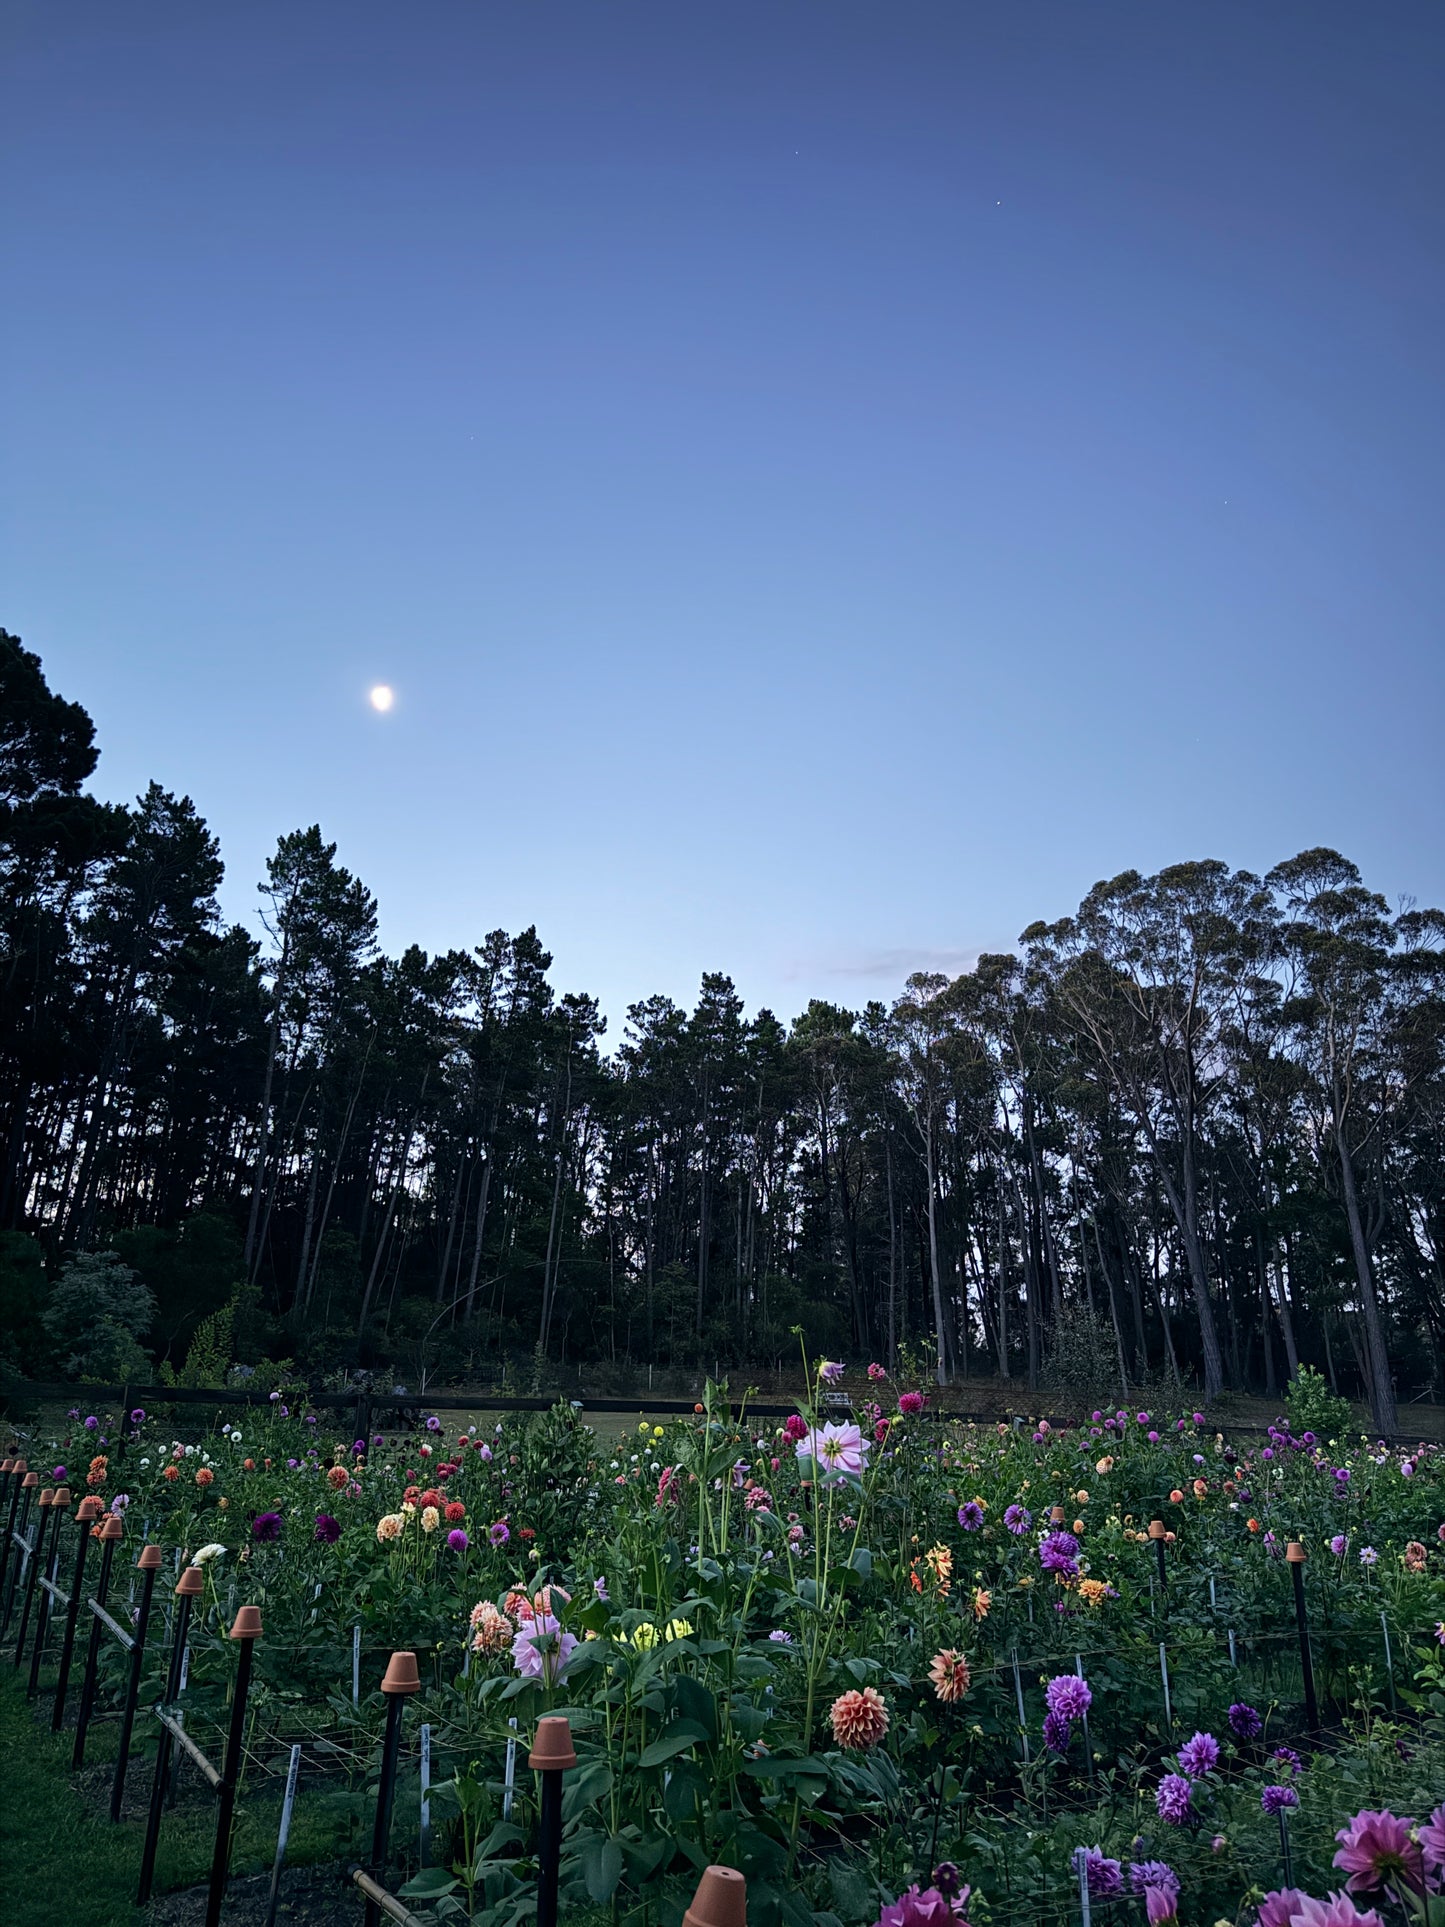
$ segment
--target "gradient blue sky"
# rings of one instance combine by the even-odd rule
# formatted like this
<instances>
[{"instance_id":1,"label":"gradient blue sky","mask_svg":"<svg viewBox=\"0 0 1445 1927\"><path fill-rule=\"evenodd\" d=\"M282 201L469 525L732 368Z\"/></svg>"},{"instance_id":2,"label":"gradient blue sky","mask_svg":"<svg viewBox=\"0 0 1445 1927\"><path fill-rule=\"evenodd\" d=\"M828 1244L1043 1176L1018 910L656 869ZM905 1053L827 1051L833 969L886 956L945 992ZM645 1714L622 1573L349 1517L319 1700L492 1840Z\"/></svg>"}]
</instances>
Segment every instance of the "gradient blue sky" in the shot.
<instances>
[{"instance_id":1,"label":"gradient blue sky","mask_svg":"<svg viewBox=\"0 0 1445 1927\"><path fill-rule=\"evenodd\" d=\"M952 967L1073 906L1096 877L1205 854L1258 868L1319 841L1351 853L1380 890L1445 899L1441 736L1445 14L1435 0L950 4L572 4L11 0L4 13L1 616L99 723L102 794L128 796L152 776L193 796L224 842L227 909L254 921L254 886L277 833L316 819L380 897L385 941L440 947L536 921L564 986L599 993L616 1035L625 1003L659 989L688 1001L704 968L729 970L750 1006L893 995L909 967ZM375 680L396 685L390 717L365 706Z\"/></svg>"}]
</instances>

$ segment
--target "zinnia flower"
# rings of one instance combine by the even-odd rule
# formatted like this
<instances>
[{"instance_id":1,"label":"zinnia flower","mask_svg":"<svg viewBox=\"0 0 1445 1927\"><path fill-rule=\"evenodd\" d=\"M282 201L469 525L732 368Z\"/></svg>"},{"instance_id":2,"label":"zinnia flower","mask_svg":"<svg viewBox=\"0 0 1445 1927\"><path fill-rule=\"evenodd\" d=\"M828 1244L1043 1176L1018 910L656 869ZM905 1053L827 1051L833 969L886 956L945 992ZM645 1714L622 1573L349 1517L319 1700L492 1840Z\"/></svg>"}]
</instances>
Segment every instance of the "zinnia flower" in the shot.
<instances>
[{"instance_id":1,"label":"zinnia flower","mask_svg":"<svg viewBox=\"0 0 1445 1927\"><path fill-rule=\"evenodd\" d=\"M316 1514L314 1536L319 1543L335 1544L341 1536L341 1524L332 1516L324 1513Z\"/></svg>"},{"instance_id":2,"label":"zinnia flower","mask_svg":"<svg viewBox=\"0 0 1445 1927\"><path fill-rule=\"evenodd\" d=\"M1397 1877L1418 1893L1424 1890L1422 1847L1411 1836L1411 1823L1387 1811L1361 1810L1335 1837L1340 1844L1332 1863L1349 1875L1345 1885L1349 1892L1366 1892L1382 1884L1387 1879Z\"/></svg>"},{"instance_id":3,"label":"zinnia flower","mask_svg":"<svg viewBox=\"0 0 1445 1927\"><path fill-rule=\"evenodd\" d=\"M846 1691L832 1704L829 1717L834 1739L840 1747L860 1749L872 1747L882 1740L888 1731L890 1718L887 1706L881 1694L871 1687Z\"/></svg>"},{"instance_id":4,"label":"zinnia flower","mask_svg":"<svg viewBox=\"0 0 1445 1927\"><path fill-rule=\"evenodd\" d=\"M968 1693L971 1683L971 1674L966 1656L954 1649L943 1649L935 1655L929 1667L929 1678L939 1701L950 1703L960 1700Z\"/></svg>"}]
</instances>

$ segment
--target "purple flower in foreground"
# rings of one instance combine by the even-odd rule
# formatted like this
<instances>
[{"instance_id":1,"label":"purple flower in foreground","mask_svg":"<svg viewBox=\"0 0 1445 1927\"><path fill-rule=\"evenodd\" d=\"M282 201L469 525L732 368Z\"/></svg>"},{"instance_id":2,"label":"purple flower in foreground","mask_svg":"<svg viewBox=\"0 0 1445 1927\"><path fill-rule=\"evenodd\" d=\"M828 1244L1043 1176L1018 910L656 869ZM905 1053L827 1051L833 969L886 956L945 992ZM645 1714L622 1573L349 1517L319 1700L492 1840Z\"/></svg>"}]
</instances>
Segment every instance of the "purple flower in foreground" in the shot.
<instances>
[{"instance_id":1,"label":"purple flower in foreground","mask_svg":"<svg viewBox=\"0 0 1445 1927\"><path fill-rule=\"evenodd\" d=\"M963 1887L957 1896L949 1898L936 1888L921 1889L916 1883L900 1895L897 1901L882 1908L876 1927L951 1927L963 1919L969 1889Z\"/></svg>"},{"instance_id":2,"label":"purple flower in foreground","mask_svg":"<svg viewBox=\"0 0 1445 1927\"><path fill-rule=\"evenodd\" d=\"M1293 1787L1280 1784L1266 1785L1261 1792L1261 1810L1267 1816L1272 1817L1287 1809L1299 1806L1299 1794Z\"/></svg>"},{"instance_id":3,"label":"purple flower in foreground","mask_svg":"<svg viewBox=\"0 0 1445 1927\"><path fill-rule=\"evenodd\" d=\"M342 1529L339 1521L332 1515L323 1513L316 1515L314 1536L319 1543L334 1544L340 1539Z\"/></svg>"},{"instance_id":4,"label":"purple flower in foreground","mask_svg":"<svg viewBox=\"0 0 1445 1927\"><path fill-rule=\"evenodd\" d=\"M1145 1890L1146 1917L1150 1927L1161 1927L1162 1923L1177 1920L1178 1905L1177 1895L1163 1887L1151 1886Z\"/></svg>"},{"instance_id":5,"label":"purple flower in foreground","mask_svg":"<svg viewBox=\"0 0 1445 1927\"><path fill-rule=\"evenodd\" d=\"M1258 1911L1257 1927L1290 1927L1290 1922L1307 1897L1298 1889L1286 1888L1266 1893Z\"/></svg>"},{"instance_id":6,"label":"purple flower in foreground","mask_svg":"<svg viewBox=\"0 0 1445 1927\"><path fill-rule=\"evenodd\" d=\"M982 1505L976 1500L968 1500L957 1511L957 1522L965 1531L974 1531L980 1529L984 1522L984 1511Z\"/></svg>"},{"instance_id":7,"label":"purple flower in foreground","mask_svg":"<svg viewBox=\"0 0 1445 1927\"><path fill-rule=\"evenodd\" d=\"M1046 1703L1050 1712L1068 1720L1082 1719L1092 1705L1092 1693L1086 1682L1075 1674L1062 1674L1048 1681L1045 1691Z\"/></svg>"},{"instance_id":8,"label":"purple flower in foreground","mask_svg":"<svg viewBox=\"0 0 1445 1927\"><path fill-rule=\"evenodd\" d=\"M934 1868L932 1877L933 1885L944 1898L952 1900L961 1897L966 1899L971 1890L962 1880L957 1864L945 1860Z\"/></svg>"},{"instance_id":9,"label":"purple flower in foreground","mask_svg":"<svg viewBox=\"0 0 1445 1927\"><path fill-rule=\"evenodd\" d=\"M85 1429L93 1431L98 1429L99 1421L96 1416L90 1415L85 1418L84 1423Z\"/></svg>"},{"instance_id":10,"label":"purple flower in foreground","mask_svg":"<svg viewBox=\"0 0 1445 1927\"><path fill-rule=\"evenodd\" d=\"M1072 1723L1066 1716L1049 1710L1045 1716L1043 1724L1043 1737L1048 1750L1062 1755L1067 1752L1072 1734Z\"/></svg>"},{"instance_id":11,"label":"purple flower in foreground","mask_svg":"<svg viewBox=\"0 0 1445 1927\"><path fill-rule=\"evenodd\" d=\"M1245 1741L1256 1739L1263 1730L1263 1722L1257 1710L1247 1703L1237 1702L1230 1705L1228 1719L1231 1730L1238 1739Z\"/></svg>"},{"instance_id":12,"label":"purple flower in foreground","mask_svg":"<svg viewBox=\"0 0 1445 1927\"><path fill-rule=\"evenodd\" d=\"M1130 1864L1129 1873L1132 1890L1138 1895L1156 1887L1177 1896L1180 1889L1179 1877L1168 1864L1155 1860Z\"/></svg>"},{"instance_id":13,"label":"purple flower in foreground","mask_svg":"<svg viewBox=\"0 0 1445 1927\"><path fill-rule=\"evenodd\" d=\"M1118 1860L1106 1857L1100 1848L1080 1849L1089 1893L1093 1899L1105 1899L1119 1896L1123 1890L1122 1866Z\"/></svg>"},{"instance_id":14,"label":"purple flower in foreground","mask_svg":"<svg viewBox=\"0 0 1445 1927\"><path fill-rule=\"evenodd\" d=\"M1445 1873L1445 1802L1433 1809L1427 1822L1420 1825L1417 1830L1426 1868L1437 1877Z\"/></svg>"},{"instance_id":15,"label":"purple flower in foreground","mask_svg":"<svg viewBox=\"0 0 1445 1927\"><path fill-rule=\"evenodd\" d=\"M1387 1811L1361 1810L1336 1836L1339 1846L1333 1864L1349 1874L1346 1885L1350 1892L1367 1891L1396 1876L1417 1893L1423 1892L1422 1846L1410 1836L1412 1823Z\"/></svg>"},{"instance_id":16,"label":"purple flower in foreground","mask_svg":"<svg viewBox=\"0 0 1445 1927\"><path fill-rule=\"evenodd\" d=\"M1192 1781L1214 1770L1220 1759L1220 1745L1212 1735L1197 1731L1192 1738L1179 1749L1178 1760L1181 1771Z\"/></svg>"},{"instance_id":17,"label":"purple flower in foreground","mask_svg":"<svg viewBox=\"0 0 1445 1927\"><path fill-rule=\"evenodd\" d=\"M1172 1825L1182 1825L1193 1815L1191 1781L1178 1774L1167 1774L1162 1778L1156 1793L1156 1807L1161 1819Z\"/></svg>"},{"instance_id":18,"label":"purple flower in foreground","mask_svg":"<svg viewBox=\"0 0 1445 1927\"><path fill-rule=\"evenodd\" d=\"M1013 1536L1021 1536L1029 1531L1032 1524L1032 1514L1020 1504L1015 1503L1007 1507L1003 1515L1004 1526Z\"/></svg>"},{"instance_id":19,"label":"purple flower in foreground","mask_svg":"<svg viewBox=\"0 0 1445 1927\"><path fill-rule=\"evenodd\" d=\"M255 1518L252 1528L253 1537L260 1542L272 1542L280 1540L283 1522L281 1515L273 1511L261 1513Z\"/></svg>"},{"instance_id":20,"label":"purple flower in foreground","mask_svg":"<svg viewBox=\"0 0 1445 1927\"><path fill-rule=\"evenodd\" d=\"M600 1602L607 1603L609 1599L609 1594L605 1577L600 1575L594 1578L593 1584L594 1598Z\"/></svg>"},{"instance_id":21,"label":"purple flower in foreground","mask_svg":"<svg viewBox=\"0 0 1445 1927\"><path fill-rule=\"evenodd\" d=\"M457 1527L447 1533L447 1544L450 1549L458 1553L465 1552L468 1548L470 1543L468 1535L464 1529Z\"/></svg>"},{"instance_id":22,"label":"purple flower in foreground","mask_svg":"<svg viewBox=\"0 0 1445 1927\"><path fill-rule=\"evenodd\" d=\"M1040 1564L1044 1570L1072 1575L1077 1573L1078 1542L1070 1532L1056 1531L1045 1535L1040 1544L1039 1551Z\"/></svg>"}]
</instances>

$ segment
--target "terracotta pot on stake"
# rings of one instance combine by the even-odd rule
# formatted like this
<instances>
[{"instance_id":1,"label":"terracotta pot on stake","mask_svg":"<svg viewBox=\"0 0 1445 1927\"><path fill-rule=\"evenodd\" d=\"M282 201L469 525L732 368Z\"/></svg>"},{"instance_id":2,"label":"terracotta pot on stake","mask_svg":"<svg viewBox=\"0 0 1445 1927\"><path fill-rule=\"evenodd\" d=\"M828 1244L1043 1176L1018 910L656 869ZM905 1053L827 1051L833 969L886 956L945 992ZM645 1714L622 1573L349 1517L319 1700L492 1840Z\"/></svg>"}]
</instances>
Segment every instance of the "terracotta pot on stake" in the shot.
<instances>
[{"instance_id":1,"label":"terracotta pot on stake","mask_svg":"<svg viewBox=\"0 0 1445 1927\"><path fill-rule=\"evenodd\" d=\"M561 1843L563 1778L565 1771L577 1764L569 1723L565 1716L550 1716L539 1720L536 1737L527 1763L542 1776L539 1806L537 1927L557 1927Z\"/></svg>"},{"instance_id":2,"label":"terracotta pot on stake","mask_svg":"<svg viewBox=\"0 0 1445 1927\"><path fill-rule=\"evenodd\" d=\"M1307 1560L1307 1553L1301 1541L1289 1541L1286 1550L1286 1558L1291 1568L1296 1619L1299 1640L1303 1689L1307 1722L1311 1733L1319 1734L1320 1724L1312 1662L1303 1578L1303 1567Z\"/></svg>"},{"instance_id":3,"label":"terracotta pot on stake","mask_svg":"<svg viewBox=\"0 0 1445 1927\"><path fill-rule=\"evenodd\" d=\"M388 1703L369 1872L373 1881L383 1883L388 1848L400 1745L402 1715L406 1699L421 1689L416 1655L408 1650L392 1653L380 1688ZM364 1927L379 1927L380 1911L378 1903L368 1896L364 1914Z\"/></svg>"},{"instance_id":4,"label":"terracotta pot on stake","mask_svg":"<svg viewBox=\"0 0 1445 1927\"><path fill-rule=\"evenodd\" d=\"M168 1780L173 1741L169 1728L161 1726L137 1897L137 1905L145 1905L150 1898L161 1820ZM200 1568L193 1565L182 1570L175 1589L177 1603L164 1705L171 1708L178 1699L192 1604L204 1591L204 1576ZM119 1819L120 1796L123 1788L124 1756L122 1756L112 1797L112 1819Z\"/></svg>"}]
</instances>

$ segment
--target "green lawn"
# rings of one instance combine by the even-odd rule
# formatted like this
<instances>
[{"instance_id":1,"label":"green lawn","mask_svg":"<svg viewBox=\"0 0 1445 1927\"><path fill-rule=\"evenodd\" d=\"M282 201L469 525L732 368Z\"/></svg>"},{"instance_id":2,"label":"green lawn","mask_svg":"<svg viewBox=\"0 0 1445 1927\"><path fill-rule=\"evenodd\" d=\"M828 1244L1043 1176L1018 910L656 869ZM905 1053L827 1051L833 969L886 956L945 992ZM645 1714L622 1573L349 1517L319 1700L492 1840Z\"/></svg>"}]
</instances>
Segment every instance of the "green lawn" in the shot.
<instances>
[{"instance_id":1,"label":"green lawn","mask_svg":"<svg viewBox=\"0 0 1445 1927\"><path fill-rule=\"evenodd\" d=\"M11 1667L0 1660L0 1758L4 1763L3 1795L0 1799L0 1920L10 1927L135 1927L144 1917L134 1905L144 1823L130 1820L114 1827L77 1791L70 1768L71 1733L54 1736L35 1716ZM207 1878L213 1842L214 1814L208 1802L166 1814L157 1861L156 1892L190 1886ZM350 1821L329 1804L300 1800L293 1821L287 1864L342 1857L347 1852ZM279 1813L280 1797L243 1800L232 1857L232 1874L254 1873L270 1865ZM102 1761L113 1742L114 1728L97 1726L90 1758ZM136 1786L149 1786L149 1760L137 1759L132 1766Z\"/></svg>"}]
</instances>

